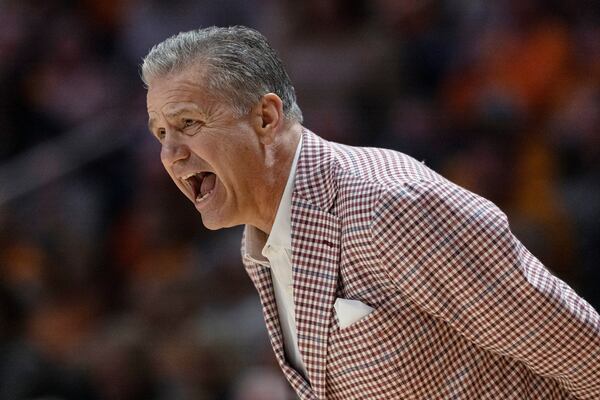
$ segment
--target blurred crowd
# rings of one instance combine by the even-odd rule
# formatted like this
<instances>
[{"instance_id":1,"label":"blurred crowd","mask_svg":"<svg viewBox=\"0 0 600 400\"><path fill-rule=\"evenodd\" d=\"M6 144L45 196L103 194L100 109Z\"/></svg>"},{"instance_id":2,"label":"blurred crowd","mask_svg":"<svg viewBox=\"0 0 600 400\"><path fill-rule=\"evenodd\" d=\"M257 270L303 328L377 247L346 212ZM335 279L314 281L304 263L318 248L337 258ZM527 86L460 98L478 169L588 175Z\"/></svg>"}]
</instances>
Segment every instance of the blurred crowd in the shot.
<instances>
[{"instance_id":1,"label":"blurred crowd","mask_svg":"<svg viewBox=\"0 0 600 400\"><path fill-rule=\"evenodd\" d=\"M328 139L349 144L392 148L412 155L459 184L494 201L508 214L513 232L549 268L598 309L600 305L600 89L600 14L597 2L556 0L303 0L78 0L0 0L0 399L281 400L294 398L279 372L267 338L257 296L241 265L239 250L240 228L208 233L202 226L199 215L168 178L159 161L159 146L146 129L145 90L139 78L139 63L152 45L175 33L204 26L244 24L265 33L288 67L308 128Z\"/></svg>"}]
</instances>

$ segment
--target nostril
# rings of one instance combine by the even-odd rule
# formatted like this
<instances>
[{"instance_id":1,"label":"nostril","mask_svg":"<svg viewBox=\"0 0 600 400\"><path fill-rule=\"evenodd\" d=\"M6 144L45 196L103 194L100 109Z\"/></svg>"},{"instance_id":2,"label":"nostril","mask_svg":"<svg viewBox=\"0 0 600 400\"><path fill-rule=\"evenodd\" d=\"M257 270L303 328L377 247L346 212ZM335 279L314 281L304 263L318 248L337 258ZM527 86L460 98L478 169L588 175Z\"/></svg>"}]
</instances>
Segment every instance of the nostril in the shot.
<instances>
[{"instance_id":1,"label":"nostril","mask_svg":"<svg viewBox=\"0 0 600 400\"><path fill-rule=\"evenodd\" d=\"M188 157L190 153L188 148L186 147L188 146L178 145L176 149L176 158L179 159L187 158Z\"/></svg>"}]
</instances>

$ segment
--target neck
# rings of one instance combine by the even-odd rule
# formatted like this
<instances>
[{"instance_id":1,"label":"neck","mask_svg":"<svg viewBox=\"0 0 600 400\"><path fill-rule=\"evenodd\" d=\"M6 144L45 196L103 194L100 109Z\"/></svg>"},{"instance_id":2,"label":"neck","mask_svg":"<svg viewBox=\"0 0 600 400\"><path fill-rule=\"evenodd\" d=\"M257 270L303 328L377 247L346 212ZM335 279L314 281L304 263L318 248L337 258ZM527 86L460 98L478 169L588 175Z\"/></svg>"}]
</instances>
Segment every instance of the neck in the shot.
<instances>
[{"instance_id":1,"label":"neck","mask_svg":"<svg viewBox=\"0 0 600 400\"><path fill-rule=\"evenodd\" d=\"M298 123L293 123L289 128L282 132L272 144L266 147L265 154L265 168L266 172L264 190L262 190L262 198L259 202L258 212L256 216L259 217L252 225L264 232L270 234L277 212L282 197L290 174L294 156L302 134L302 126Z\"/></svg>"}]
</instances>

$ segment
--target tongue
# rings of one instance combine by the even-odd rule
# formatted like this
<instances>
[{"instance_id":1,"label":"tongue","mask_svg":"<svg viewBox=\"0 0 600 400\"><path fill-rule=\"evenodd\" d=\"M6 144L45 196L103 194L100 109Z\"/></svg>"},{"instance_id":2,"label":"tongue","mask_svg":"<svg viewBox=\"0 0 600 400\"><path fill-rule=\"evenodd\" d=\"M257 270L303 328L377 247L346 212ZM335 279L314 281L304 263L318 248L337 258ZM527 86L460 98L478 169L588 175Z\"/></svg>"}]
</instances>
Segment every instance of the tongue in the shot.
<instances>
[{"instance_id":1,"label":"tongue","mask_svg":"<svg viewBox=\"0 0 600 400\"><path fill-rule=\"evenodd\" d=\"M216 175L212 173L209 173L202 181L200 192L202 197L203 196L214 188L216 180Z\"/></svg>"}]
</instances>

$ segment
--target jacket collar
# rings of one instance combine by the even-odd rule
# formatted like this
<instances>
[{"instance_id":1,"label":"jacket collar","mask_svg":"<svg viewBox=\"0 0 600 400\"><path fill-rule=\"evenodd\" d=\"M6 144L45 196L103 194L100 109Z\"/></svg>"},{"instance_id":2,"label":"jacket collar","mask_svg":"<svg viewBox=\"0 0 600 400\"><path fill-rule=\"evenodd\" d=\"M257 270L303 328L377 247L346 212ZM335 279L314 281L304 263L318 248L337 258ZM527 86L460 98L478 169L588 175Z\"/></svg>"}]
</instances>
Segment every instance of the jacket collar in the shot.
<instances>
[{"instance_id":1,"label":"jacket collar","mask_svg":"<svg viewBox=\"0 0 600 400\"><path fill-rule=\"evenodd\" d=\"M297 168L294 195L302 198L319 208L326 213L331 209L337 193L337 187L335 177L337 162L335 158L331 147L331 143L326 141L304 127L302 140L303 144Z\"/></svg>"}]
</instances>

